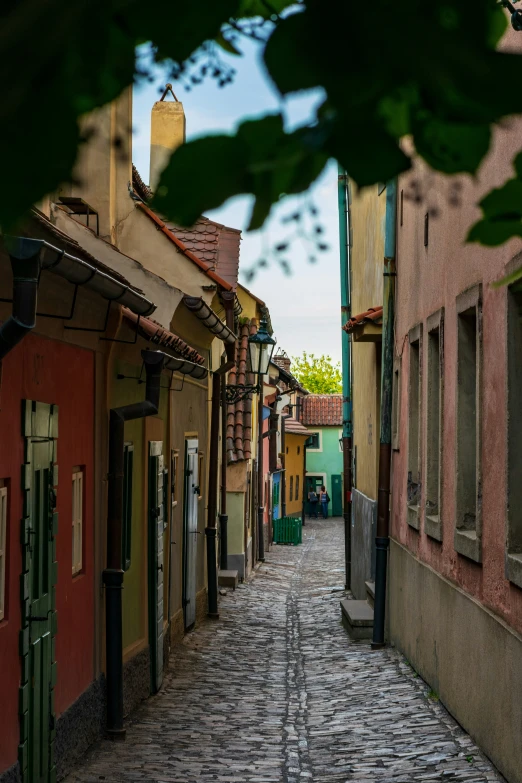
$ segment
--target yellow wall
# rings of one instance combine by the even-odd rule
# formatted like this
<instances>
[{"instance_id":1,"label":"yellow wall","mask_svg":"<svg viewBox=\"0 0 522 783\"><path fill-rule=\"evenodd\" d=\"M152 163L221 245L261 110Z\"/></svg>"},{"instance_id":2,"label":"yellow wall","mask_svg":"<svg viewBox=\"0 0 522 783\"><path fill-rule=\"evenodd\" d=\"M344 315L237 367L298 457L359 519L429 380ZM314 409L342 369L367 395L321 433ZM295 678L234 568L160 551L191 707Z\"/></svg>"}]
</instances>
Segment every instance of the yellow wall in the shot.
<instances>
[{"instance_id":1,"label":"yellow wall","mask_svg":"<svg viewBox=\"0 0 522 783\"><path fill-rule=\"evenodd\" d=\"M287 515L291 515L301 513L302 509L303 491L304 462L304 443L309 435L300 435L285 433L285 439L286 499L286 509ZM293 497L290 501L290 477L293 477ZM299 493L296 500L296 477L299 476Z\"/></svg>"},{"instance_id":2,"label":"yellow wall","mask_svg":"<svg viewBox=\"0 0 522 783\"><path fill-rule=\"evenodd\" d=\"M359 343L352 339L353 387L353 443L356 450L356 488L372 499L377 499L379 439L381 342L369 343ZM382 269L384 250L385 192L378 194L378 186L370 187L356 193L352 184L351 220L353 244L351 250L352 316L382 304Z\"/></svg>"}]
</instances>

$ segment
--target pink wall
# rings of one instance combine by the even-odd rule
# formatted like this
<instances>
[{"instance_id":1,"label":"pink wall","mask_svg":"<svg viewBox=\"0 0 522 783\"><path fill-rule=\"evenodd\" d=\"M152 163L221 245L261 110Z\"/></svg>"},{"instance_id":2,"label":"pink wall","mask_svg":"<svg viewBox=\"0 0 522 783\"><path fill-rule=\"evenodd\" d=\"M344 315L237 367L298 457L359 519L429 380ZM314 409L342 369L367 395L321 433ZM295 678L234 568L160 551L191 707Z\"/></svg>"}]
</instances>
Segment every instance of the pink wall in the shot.
<instances>
[{"instance_id":1,"label":"pink wall","mask_svg":"<svg viewBox=\"0 0 522 783\"><path fill-rule=\"evenodd\" d=\"M464 244L468 229L481 215L476 205L484 193L513 176L511 161L521 147L522 120L508 122L495 136L491 151L475 180L470 177L446 178L434 174L421 164L400 179L398 191L404 193L403 226L398 215L396 353L401 358L400 441L393 463L392 536L418 557L504 618L518 631L522 631L522 591L507 580L504 571L507 516L507 443L506 382L507 288L493 289L490 284L511 270L514 257L522 251L522 243L518 238L498 248L487 248L474 244ZM444 362L442 496L443 542L439 543L425 535L423 515L419 532L409 527L406 520L407 506L408 388L408 331L419 323L423 324L422 365L426 365L426 318L444 306ZM455 456L457 296L476 283L482 283L483 309L482 414L482 565L457 554L454 547L456 461ZM422 510L425 504L427 383L424 371L422 375L421 442ZM424 215L429 210L437 213L430 216L429 245L424 248ZM520 34L509 32L506 37L507 44L520 46ZM421 203L406 197L413 192L415 181L420 188Z\"/></svg>"}]
</instances>

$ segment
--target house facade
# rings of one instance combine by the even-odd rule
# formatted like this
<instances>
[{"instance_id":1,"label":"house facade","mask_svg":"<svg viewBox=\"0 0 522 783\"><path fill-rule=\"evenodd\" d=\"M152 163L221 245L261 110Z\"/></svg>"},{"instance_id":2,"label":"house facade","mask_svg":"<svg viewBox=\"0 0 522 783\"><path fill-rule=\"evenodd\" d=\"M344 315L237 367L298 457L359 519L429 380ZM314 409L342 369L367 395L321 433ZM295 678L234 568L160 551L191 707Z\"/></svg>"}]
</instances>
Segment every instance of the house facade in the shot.
<instances>
[{"instance_id":1,"label":"house facade","mask_svg":"<svg viewBox=\"0 0 522 783\"><path fill-rule=\"evenodd\" d=\"M328 509L329 516L342 516L343 494L342 482L343 466L343 456L340 441L342 437L342 395L310 394L302 398L300 422L309 430L309 437L306 447L306 498L312 489L317 493L324 484L331 500Z\"/></svg>"}]
</instances>

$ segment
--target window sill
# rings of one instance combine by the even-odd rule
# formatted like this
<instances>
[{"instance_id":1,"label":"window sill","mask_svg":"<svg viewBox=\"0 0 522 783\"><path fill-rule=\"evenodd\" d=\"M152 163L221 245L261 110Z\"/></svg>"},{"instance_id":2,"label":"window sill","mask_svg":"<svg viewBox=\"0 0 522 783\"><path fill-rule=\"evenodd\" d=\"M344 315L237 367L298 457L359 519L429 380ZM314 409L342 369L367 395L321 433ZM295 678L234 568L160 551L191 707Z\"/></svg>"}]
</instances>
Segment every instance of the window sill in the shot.
<instances>
[{"instance_id":1,"label":"window sill","mask_svg":"<svg viewBox=\"0 0 522 783\"><path fill-rule=\"evenodd\" d=\"M418 531L420 530L420 507L417 505L408 505L407 510L407 522L409 526Z\"/></svg>"},{"instance_id":2,"label":"window sill","mask_svg":"<svg viewBox=\"0 0 522 783\"><path fill-rule=\"evenodd\" d=\"M506 562L506 575L509 580L518 587L522 588L522 553L507 553Z\"/></svg>"},{"instance_id":3,"label":"window sill","mask_svg":"<svg viewBox=\"0 0 522 783\"><path fill-rule=\"evenodd\" d=\"M477 563L482 564L481 538L477 535L476 531L468 530L456 529L454 536L454 545L455 551L461 555Z\"/></svg>"},{"instance_id":4,"label":"window sill","mask_svg":"<svg viewBox=\"0 0 522 783\"><path fill-rule=\"evenodd\" d=\"M425 531L428 536L433 539L439 542L442 542L442 526L441 522L440 515L431 515L425 514Z\"/></svg>"}]
</instances>

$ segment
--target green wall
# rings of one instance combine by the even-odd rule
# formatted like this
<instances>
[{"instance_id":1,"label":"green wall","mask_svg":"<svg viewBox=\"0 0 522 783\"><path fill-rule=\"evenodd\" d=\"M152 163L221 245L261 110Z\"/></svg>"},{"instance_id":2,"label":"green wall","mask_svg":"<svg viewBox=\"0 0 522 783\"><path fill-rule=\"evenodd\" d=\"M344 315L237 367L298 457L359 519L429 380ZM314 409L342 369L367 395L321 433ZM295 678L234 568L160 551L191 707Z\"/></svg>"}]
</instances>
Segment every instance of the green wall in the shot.
<instances>
[{"instance_id":1,"label":"green wall","mask_svg":"<svg viewBox=\"0 0 522 783\"><path fill-rule=\"evenodd\" d=\"M314 427L307 424L307 428L311 433L316 432L321 432L322 438L322 451L318 452L307 449L306 456L306 470L307 474L319 474L326 473L326 487L328 492L332 497L332 491L331 478L332 474L342 474L343 470L343 456L339 446L339 439L342 433L342 427L338 426L332 427Z\"/></svg>"}]
</instances>

